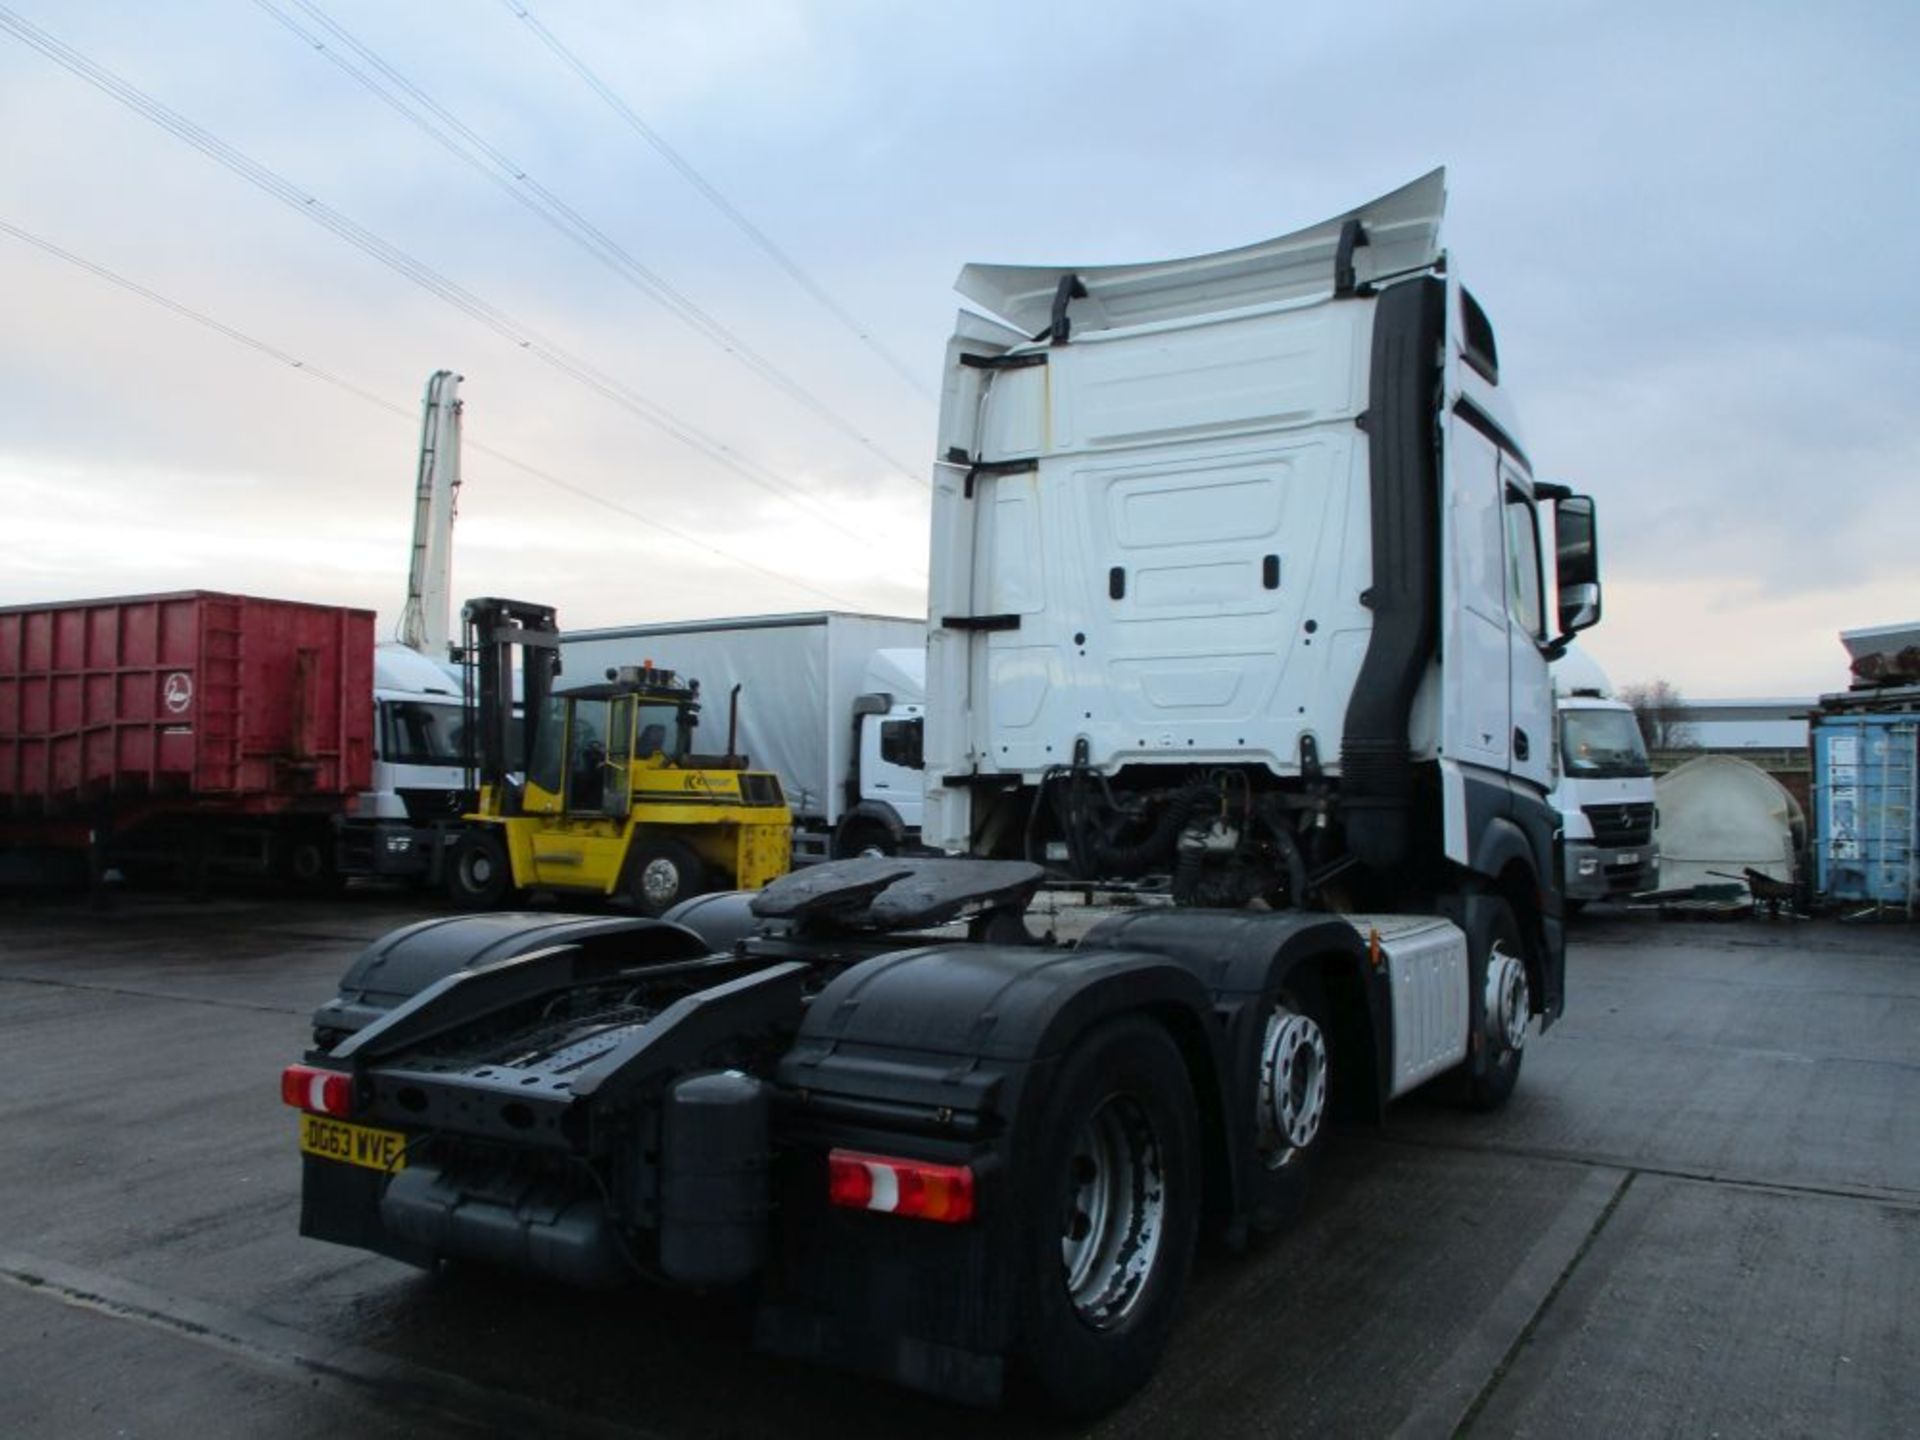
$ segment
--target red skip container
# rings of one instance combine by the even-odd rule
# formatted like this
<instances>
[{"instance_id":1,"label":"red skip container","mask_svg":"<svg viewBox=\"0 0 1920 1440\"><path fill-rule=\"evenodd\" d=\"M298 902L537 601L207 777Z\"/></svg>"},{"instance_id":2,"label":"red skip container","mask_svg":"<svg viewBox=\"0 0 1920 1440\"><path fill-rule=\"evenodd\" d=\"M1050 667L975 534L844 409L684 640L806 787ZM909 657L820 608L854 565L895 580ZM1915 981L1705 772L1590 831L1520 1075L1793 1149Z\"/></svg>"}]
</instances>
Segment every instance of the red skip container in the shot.
<instances>
[{"instance_id":1,"label":"red skip container","mask_svg":"<svg viewBox=\"0 0 1920 1440\"><path fill-rule=\"evenodd\" d=\"M203 591L0 608L0 818L52 817L137 807L270 814L293 808L327 808L368 787L372 761L374 614L369 611Z\"/></svg>"}]
</instances>

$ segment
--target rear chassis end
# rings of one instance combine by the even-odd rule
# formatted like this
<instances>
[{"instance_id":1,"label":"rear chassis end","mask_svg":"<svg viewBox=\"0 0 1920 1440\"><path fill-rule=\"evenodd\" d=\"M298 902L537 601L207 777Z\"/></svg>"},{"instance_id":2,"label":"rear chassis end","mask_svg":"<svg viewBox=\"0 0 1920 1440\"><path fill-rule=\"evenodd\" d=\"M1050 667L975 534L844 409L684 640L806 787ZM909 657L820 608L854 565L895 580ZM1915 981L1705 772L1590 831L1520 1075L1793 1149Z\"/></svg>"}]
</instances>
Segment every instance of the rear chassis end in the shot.
<instances>
[{"instance_id":1,"label":"rear chassis end","mask_svg":"<svg viewBox=\"0 0 1920 1440\"><path fill-rule=\"evenodd\" d=\"M1044 872L1021 862L868 857L808 867L756 895L702 896L676 912L687 924L625 918L493 915L424 922L375 944L316 1016L318 1043L282 1086L302 1114L303 1233L430 1267L445 1258L479 1260L596 1288L642 1279L686 1287L751 1289L762 1349L866 1372L966 1403L999 1401L1014 1365L1056 1405L1090 1414L1138 1388L1166 1340L1199 1227L1236 1240L1293 1212L1308 1164L1274 1166L1274 1145L1312 1146L1321 1120L1283 1144L1262 1124L1298 1099L1283 1080L1303 1014L1321 1015L1343 1110L1356 1119L1379 1113L1395 1082L1388 954L1344 919L1318 913L1130 910L1099 920L1074 947L1034 941L1019 920ZM1124 1173L1144 1177L1098 1214L1071 1195ZM1120 1130L1085 1136L1114 1084L1125 1087ZM1068 1279L1067 1253L1085 1255L1093 1284ZM1082 1155L1117 1146L1083 1177Z\"/></svg>"},{"instance_id":2,"label":"rear chassis end","mask_svg":"<svg viewBox=\"0 0 1920 1440\"><path fill-rule=\"evenodd\" d=\"M342 1114L303 1116L303 1127L345 1125L348 1138L304 1147L301 1233L430 1268L445 1259L478 1260L596 1289L642 1280L697 1289L756 1283L758 1343L773 1351L862 1370L955 1399L996 1400L1016 1319L1015 1275L994 1260L1012 1243L1008 1145L1021 1093L1045 1059L984 1060L922 1050L908 1034L893 1048L822 1035L820 995L855 965L892 955L924 965L946 951L972 972L1032 967L1032 949L971 945L924 934L752 935L721 951L678 924L624 922L617 941L589 936L451 974L350 1033L327 1029L305 1066L347 1078ZM833 1155L891 1157L910 1168L964 1176L964 1213L923 1220L831 1203ZM318 1016L324 1026L342 1020L338 1003ZM359 1131L360 1160L338 1158L351 1144Z\"/></svg>"}]
</instances>

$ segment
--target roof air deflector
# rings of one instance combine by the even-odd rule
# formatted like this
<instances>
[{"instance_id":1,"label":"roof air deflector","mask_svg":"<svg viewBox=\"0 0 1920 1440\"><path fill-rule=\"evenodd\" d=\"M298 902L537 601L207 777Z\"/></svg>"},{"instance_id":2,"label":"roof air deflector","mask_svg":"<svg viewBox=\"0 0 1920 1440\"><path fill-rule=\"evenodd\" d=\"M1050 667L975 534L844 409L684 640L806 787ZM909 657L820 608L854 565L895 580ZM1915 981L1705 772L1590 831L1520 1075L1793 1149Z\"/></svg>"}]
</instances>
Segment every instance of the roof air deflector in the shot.
<instances>
[{"instance_id":1,"label":"roof air deflector","mask_svg":"<svg viewBox=\"0 0 1920 1440\"><path fill-rule=\"evenodd\" d=\"M1291 234L1230 250L1170 261L1091 267L1075 265L1037 266L967 265L955 283L960 294L1029 335L1049 327L1064 277L1077 277L1089 299L1074 306L1074 330L1079 333L1124 327L1332 293L1342 231L1356 220L1368 243L1352 251L1357 284L1427 268L1440 261L1439 229L1445 201L1445 169L1437 169L1410 184L1348 212Z\"/></svg>"}]
</instances>

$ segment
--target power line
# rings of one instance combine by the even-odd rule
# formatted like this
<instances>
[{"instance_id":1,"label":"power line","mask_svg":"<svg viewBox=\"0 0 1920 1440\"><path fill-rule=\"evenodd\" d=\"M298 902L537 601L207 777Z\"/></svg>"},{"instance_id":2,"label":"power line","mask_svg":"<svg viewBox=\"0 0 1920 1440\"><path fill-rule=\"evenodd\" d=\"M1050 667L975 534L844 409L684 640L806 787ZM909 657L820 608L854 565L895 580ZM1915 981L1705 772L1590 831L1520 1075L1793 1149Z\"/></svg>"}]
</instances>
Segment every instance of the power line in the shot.
<instances>
[{"instance_id":1,"label":"power line","mask_svg":"<svg viewBox=\"0 0 1920 1440\"><path fill-rule=\"evenodd\" d=\"M113 285L217 333L261 355L335 387L408 423L417 423L417 413L221 321L1 218L0 231ZM468 436L462 439L465 446L553 486L722 559L848 608L859 608L858 603L738 555Z\"/></svg>"},{"instance_id":2,"label":"power line","mask_svg":"<svg viewBox=\"0 0 1920 1440\"><path fill-rule=\"evenodd\" d=\"M870 545L874 540L848 528L785 480L600 371L282 177L1 5L0 26L61 66L301 214L562 373L613 401L664 433L757 486L781 497L854 541Z\"/></svg>"},{"instance_id":3,"label":"power line","mask_svg":"<svg viewBox=\"0 0 1920 1440\"><path fill-rule=\"evenodd\" d=\"M741 212L687 160L650 127L607 83L518 0L502 0L508 9L568 68L732 224L897 375L925 399L936 402L938 398L919 376L872 336L869 330L837 301L760 228Z\"/></svg>"},{"instance_id":4,"label":"power line","mask_svg":"<svg viewBox=\"0 0 1920 1440\"><path fill-rule=\"evenodd\" d=\"M873 441L864 431L747 343L502 152L332 18L312 0L286 0L378 73L370 74L270 0L255 0L257 7L421 131L558 232L594 256L625 281L765 381L871 453L909 483L929 483Z\"/></svg>"},{"instance_id":5,"label":"power line","mask_svg":"<svg viewBox=\"0 0 1920 1440\"><path fill-rule=\"evenodd\" d=\"M225 324L22 228L0 219L0 230L50 255L218 333L269 358L317 378L410 421L415 418L412 412L371 392L311 365L278 348Z\"/></svg>"}]
</instances>

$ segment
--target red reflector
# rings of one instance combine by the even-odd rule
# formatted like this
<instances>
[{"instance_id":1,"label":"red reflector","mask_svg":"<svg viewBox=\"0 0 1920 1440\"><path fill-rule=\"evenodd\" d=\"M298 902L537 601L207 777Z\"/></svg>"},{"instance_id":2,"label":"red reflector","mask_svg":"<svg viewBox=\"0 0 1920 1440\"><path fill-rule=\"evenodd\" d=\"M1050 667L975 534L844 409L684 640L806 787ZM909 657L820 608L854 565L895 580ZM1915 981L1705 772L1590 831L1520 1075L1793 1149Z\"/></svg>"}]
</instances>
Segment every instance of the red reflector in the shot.
<instances>
[{"instance_id":1,"label":"red reflector","mask_svg":"<svg viewBox=\"0 0 1920 1440\"><path fill-rule=\"evenodd\" d=\"M829 1154L829 1196L831 1204L842 1207L863 1209L870 1207L874 1193L873 1179L865 1163L850 1152L835 1150Z\"/></svg>"},{"instance_id":2,"label":"red reflector","mask_svg":"<svg viewBox=\"0 0 1920 1440\"><path fill-rule=\"evenodd\" d=\"M828 1156L830 1203L836 1206L889 1213L943 1223L965 1223L974 1217L974 1177L971 1168L835 1149Z\"/></svg>"},{"instance_id":3,"label":"red reflector","mask_svg":"<svg viewBox=\"0 0 1920 1440\"><path fill-rule=\"evenodd\" d=\"M352 1080L349 1074L300 1064L287 1066L282 1075L281 1094L283 1102L293 1107L338 1117L347 1117L352 1111Z\"/></svg>"}]
</instances>

